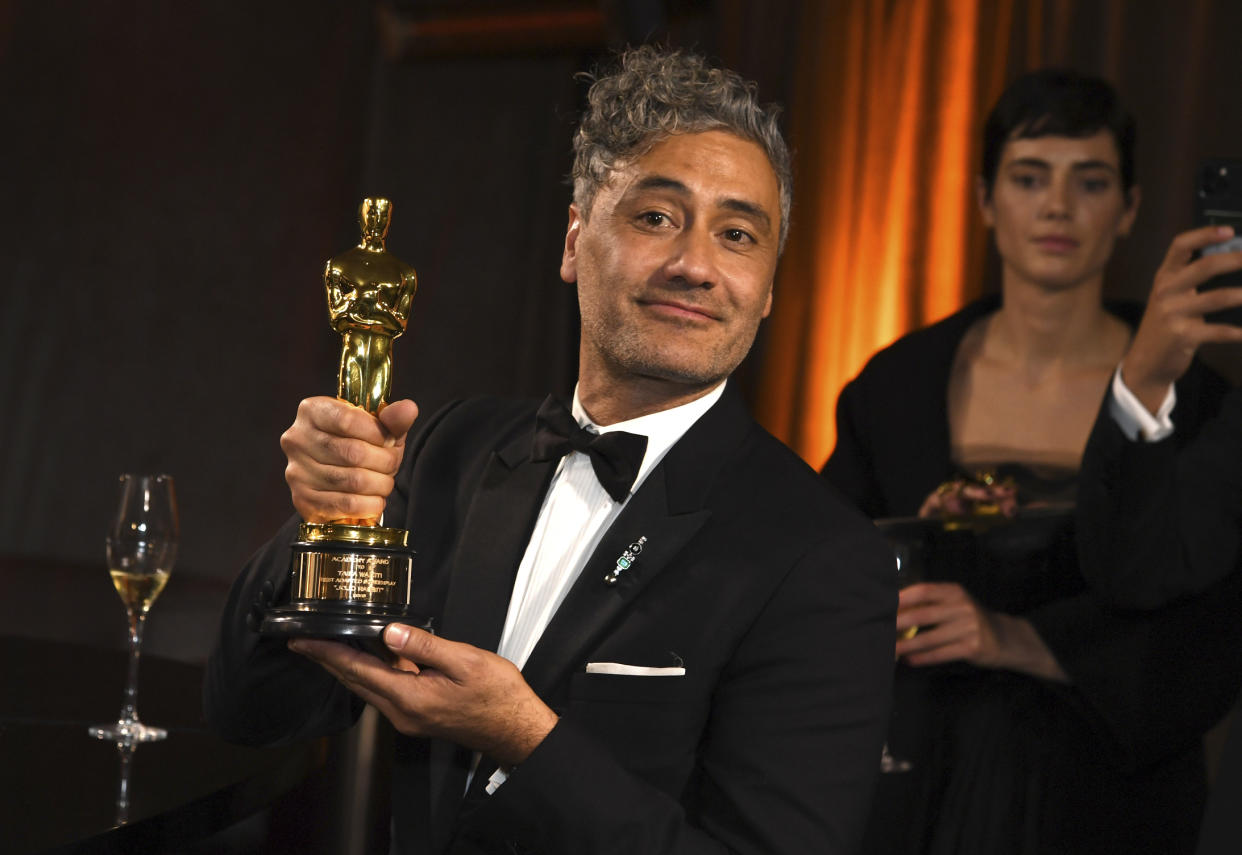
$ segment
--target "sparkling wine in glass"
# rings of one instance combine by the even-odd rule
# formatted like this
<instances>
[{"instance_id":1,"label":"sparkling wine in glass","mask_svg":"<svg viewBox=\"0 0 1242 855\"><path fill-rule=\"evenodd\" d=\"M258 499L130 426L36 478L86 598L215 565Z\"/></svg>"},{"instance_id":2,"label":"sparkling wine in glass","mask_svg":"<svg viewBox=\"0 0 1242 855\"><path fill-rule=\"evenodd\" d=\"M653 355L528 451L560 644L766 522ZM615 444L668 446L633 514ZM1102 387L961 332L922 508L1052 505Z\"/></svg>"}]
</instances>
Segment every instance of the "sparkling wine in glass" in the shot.
<instances>
[{"instance_id":1,"label":"sparkling wine in glass","mask_svg":"<svg viewBox=\"0 0 1242 855\"><path fill-rule=\"evenodd\" d=\"M120 477L121 494L117 513L109 528L106 540L107 561L113 583L127 610L129 629L129 660L123 708L116 722L91 727L88 732L94 737L126 744L159 740L167 736L166 730L143 724L138 718L136 702L139 659L146 617L151 606L165 586L176 555L179 529L178 515L172 476L125 474Z\"/></svg>"}]
</instances>

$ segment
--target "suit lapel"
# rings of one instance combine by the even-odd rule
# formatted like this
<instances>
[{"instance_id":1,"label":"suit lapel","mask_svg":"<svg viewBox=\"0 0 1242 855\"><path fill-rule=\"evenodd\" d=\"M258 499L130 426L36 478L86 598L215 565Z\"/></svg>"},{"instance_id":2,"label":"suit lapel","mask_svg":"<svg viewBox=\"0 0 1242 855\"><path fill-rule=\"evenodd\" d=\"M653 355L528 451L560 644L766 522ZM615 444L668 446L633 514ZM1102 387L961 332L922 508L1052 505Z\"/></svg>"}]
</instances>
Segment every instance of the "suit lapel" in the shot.
<instances>
[{"instance_id":1,"label":"suit lapel","mask_svg":"<svg viewBox=\"0 0 1242 855\"><path fill-rule=\"evenodd\" d=\"M556 462L533 463L529 461L531 433L524 433L493 454L489 460L467 513L453 563L448 591L441 618L440 633L447 638L493 651L497 648L511 595L514 578L550 480L555 470Z\"/></svg>"},{"instance_id":2,"label":"suit lapel","mask_svg":"<svg viewBox=\"0 0 1242 855\"><path fill-rule=\"evenodd\" d=\"M698 510L686 513L674 513L669 507L665 469L658 467L604 535L534 648L523 670L527 682L546 701L552 701L552 693L567 673L574 668L583 651L624 611L629 603L660 573L710 516L710 511ZM641 537L646 538L642 551L611 585L605 584L604 577L616 569L618 558Z\"/></svg>"},{"instance_id":3,"label":"suit lapel","mask_svg":"<svg viewBox=\"0 0 1242 855\"><path fill-rule=\"evenodd\" d=\"M658 466L607 531L539 639L522 671L527 682L547 704L555 708L559 703L556 693L564 688L565 678L578 664L583 653L625 610L628 604L655 578L710 516L710 511L673 512L669 506L665 470ZM605 584L604 577L616 567L617 558L640 536L648 540L633 566L621 573L614 585ZM487 778L497 765L486 756L481 762L466 799L467 806L482 800Z\"/></svg>"},{"instance_id":4,"label":"suit lapel","mask_svg":"<svg viewBox=\"0 0 1242 855\"><path fill-rule=\"evenodd\" d=\"M570 673L580 665L582 657L613 622L622 618L631 602L671 563L712 514L705 504L713 484L752 424L739 399L727 391L720 401L704 414L670 450L604 535L529 657L522 671L529 685L548 702ZM640 536L647 539L637 560L620 574L615 585L605 584L604 577L616 569L618 559Z\"/></svg>"},{"instance_id":5,"label":"suit lapel","mask_svg":"<svg viewBox=\"0 0 1242 855\"><path fill-rule=\"evenodd\" d=\"M491 455L467 513L451 570L451 576L438 631L443 637L492 651L497 650L510 600L515 575L557 462L531 463L529 459L534 419L532 414L531 427ZM432 837L438 852L448 841L461 803L472 753L449 743L434 739L430 745L429 768L430 776Z\"/></svg>"}]
</instances>

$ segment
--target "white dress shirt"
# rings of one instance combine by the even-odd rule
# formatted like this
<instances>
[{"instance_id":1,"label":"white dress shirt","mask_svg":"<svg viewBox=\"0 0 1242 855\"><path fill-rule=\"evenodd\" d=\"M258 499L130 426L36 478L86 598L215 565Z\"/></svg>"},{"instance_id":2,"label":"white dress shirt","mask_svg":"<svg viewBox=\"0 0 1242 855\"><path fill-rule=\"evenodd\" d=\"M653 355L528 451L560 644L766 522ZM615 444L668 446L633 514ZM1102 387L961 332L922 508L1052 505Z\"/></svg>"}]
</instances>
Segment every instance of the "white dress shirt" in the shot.
<instances>
[{"instance_id":1,"label":"white dress shirt","mask_svg":"<svg viewBox=\"0 0 1242 855\"><path fill-rule=\"evenodd\" d=\"M588 455L575 451L563 457L549 487L516 576L506 620L497 652L521 668L605 531L629 501L615 502L598 482ZM724 382L706 395L682 406L603 427L594 426L582 408L575 388L571 412L580 426L601 434L619 430L648 437L646 451L630 494L636 492L649 474L681 436L720 398L724 388Z\"/></svg>"},{"instance_id":2,"label":"white dress shirt","mask_svg":"<svg viewBox=\"0 0 1242 855\"><path fill-rule=\"evenodd\" d=\"M720 399L726 385L724 381L701 398L674 408L603 427L593 425L580 403L576 387L571 412L580 426L601 434L619 430L648 437L646 451L630 493L623 502L614 501L599 483L588 455L574 450L561 460L545 497L515 579L508 611L497 652L521 669L606 530L668 451L703 414ZM499 770L489 778L488 793L494 792L507 775Z\"/></svg>"},{"instance_id":3,"label":"white dress shirt","mask_svg":"<svg viewBox=\"0 0 1242 855\"><path fill-rule=\"evenodd\" d=\"M1161 405L1154 416L1146 408L1126 385L1122 377L1121 365L1114 372L1109 400L1110 415L1117 423L1126 437L1132 441L1157 442L1172 434L1174 427L1170 415L1177 401L1174 386L1170 386Z\"/></svg>"}]
</instances>

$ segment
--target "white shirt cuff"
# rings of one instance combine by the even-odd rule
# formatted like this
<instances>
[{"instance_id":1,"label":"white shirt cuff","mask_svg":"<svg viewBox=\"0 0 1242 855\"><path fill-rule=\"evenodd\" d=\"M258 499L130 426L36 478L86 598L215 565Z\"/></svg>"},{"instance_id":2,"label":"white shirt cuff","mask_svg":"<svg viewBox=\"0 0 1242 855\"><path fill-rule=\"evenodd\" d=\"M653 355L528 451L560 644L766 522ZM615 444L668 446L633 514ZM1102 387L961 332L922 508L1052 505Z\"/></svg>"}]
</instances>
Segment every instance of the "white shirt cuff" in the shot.
<instances>
[{"instance_id":1,"label":"white shirt cuff","mask_svg":"<svg viewBox=\"0 0 1242 855\"><path fill-rule=\"evenodd\" d=\"M485 792L489 795L494 794L499 787L508 779L508 771L498 768L491 775L485 788Z\"/></svg>"},{"instance_id":2,"label":"white shirt cuff","mask_svg":"<svg viewBox=\"0 0 1242 855\"><path fill-rule=\"evenodd\" d=\"M1171 384L1154 417L1123 382L1120 365L1114 373L1109 400L1109 412L1126 437L1132 441L1157 442L1171 435L1175 429L1170 417L1176 402L1175 388Z\"/></svg>"}]
</instances>

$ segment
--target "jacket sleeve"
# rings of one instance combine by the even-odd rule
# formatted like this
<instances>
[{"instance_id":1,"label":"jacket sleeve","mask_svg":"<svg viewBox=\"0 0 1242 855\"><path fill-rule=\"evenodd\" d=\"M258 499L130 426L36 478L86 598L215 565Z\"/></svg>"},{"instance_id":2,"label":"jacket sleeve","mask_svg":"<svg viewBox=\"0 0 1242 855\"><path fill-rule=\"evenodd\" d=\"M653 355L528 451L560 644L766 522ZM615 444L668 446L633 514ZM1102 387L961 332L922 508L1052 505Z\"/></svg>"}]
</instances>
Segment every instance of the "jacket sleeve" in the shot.
<instances>
[{"instance_id":1,"label":"jacket sleeve","mask_svg":"<svg viewBox=\"0 0 1242 855\"><path fill-rule=\"evenodd\" d=\"M1242 627L1236 617L1242 605L1242 575L1234 574L1196 596L1153 611L1121 612L1108 608L1090 591L1056 600L1025 615L1066 672L1087 715L1100 731L1101 743L1120 767L1134 769L1191 748L1231 707L1242 679Z\"/></svg>"},{"instance_id":2,"label":"jacket sleeve","mask_svg":"<svg viewBox=\"0 0 1242 855\"><path fill-rule=\"evenodd\" d=\"M1081 474L1076 523L1079 566L1093 593L1048 605L1030 618L1092 708L1102 717L1127 763L1143 763L1195 740L1228 710L1242 681L1242 631L1236 617L1242 606L1242 574L1237 573L1242 517L1242 394L1234 390L1222 402L1213 377L1198 371L1179 383L1174 435L1157 442L1130 441L1111 416L1106 397L1087 445Z\"/></svg>"},{"instance_id":3,"label":"jacket sleeve","mask_svg":"<svg viewBox=\"0 0 1242 855\"><path fill-rule=\"evenodd\" d=\"M1152 609L1206 589L1237 569L1242 530L1242 390L1235 390L1226 397L1219 413L1196 432L1192 414L1174 413L1175 435L1156 443L1132 442L1123 435L1105 406L1101 409L1084 456L1078 508L1079 554L1083 575L1104 600L1121 608Z\"/></svg>"},{"instance_id":4,"label":"jacket sleeve","mask_svg":"<svg viewBox=\"0 0 1242 855\"><path fill-rule=\"evenodd\" d=\"M286 602L289 595L290 544L295 540L299 518L293 517L250 559L229 593L214 648L208 660L203 692L204 714L209 724L225 739L245 744L276 745L346 729L360 713L363 705L317 664L287 650L285 639L262 637L252 623L263 602Z\"/></svg>"},{"instance_id":5,"label":"jacket sleeve","mask_svg":"<svg viewBox=\"0 0 1242 855\"><path fill-rule=\"evenodd\" d=\"M491 844L508 843L513 850L558 853L612 852L690 855L694 853L851 853L857 849L878 769L879 751L887 721L892 672L892 622L897 601L889 549L864 526L830 544L819 543L793 567L737 648L714 693L712 711L701 741L698 767L680 801L627 772L606 747L566 717L479 811L478 821L469 824Z\"/></svg>"}]
</instances>

